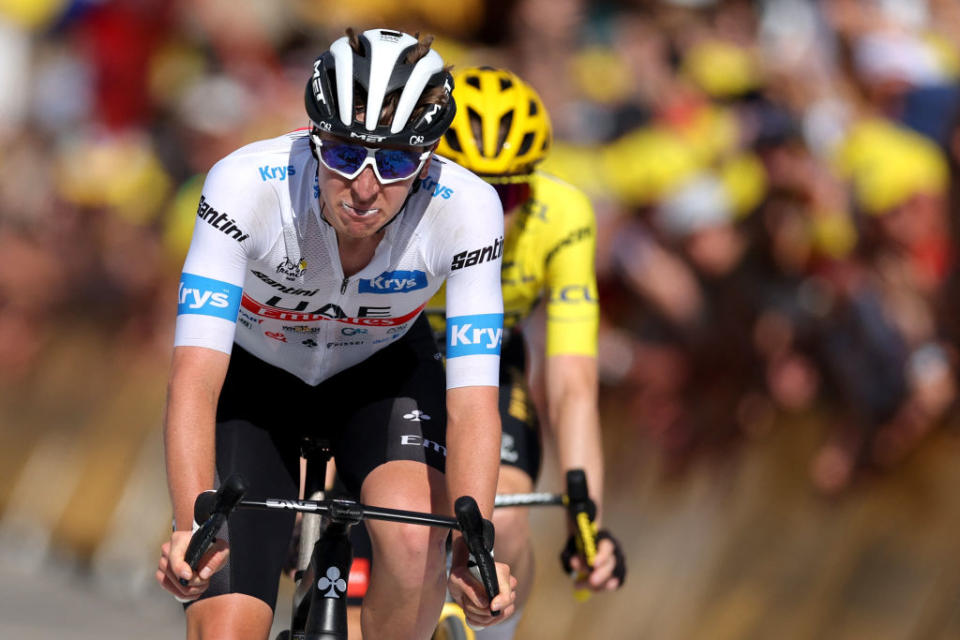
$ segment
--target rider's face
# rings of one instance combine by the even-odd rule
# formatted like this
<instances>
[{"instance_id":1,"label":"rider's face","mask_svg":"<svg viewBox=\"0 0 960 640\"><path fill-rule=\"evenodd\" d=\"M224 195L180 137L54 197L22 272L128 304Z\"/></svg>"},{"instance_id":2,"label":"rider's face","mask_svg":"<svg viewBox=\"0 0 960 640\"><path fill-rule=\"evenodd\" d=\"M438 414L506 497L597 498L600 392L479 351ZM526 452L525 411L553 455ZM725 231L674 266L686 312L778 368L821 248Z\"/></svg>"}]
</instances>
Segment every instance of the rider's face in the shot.
<instances>
[{"instance_id":1,"label":"rider's face","mask_svg":"<svg viewBox=\"0 0 960 640\"><path fill-rule=\"evenodd\" d=\"M426 177L431 159L427 159L421 170L406 179L386 184L380 183L371 166L366 166L354 179L348 179L325 166L323 162L318 162L318 176L324 216L342 238L362 239L372 236L396 215L402 206L415 179Z\"/></svg>"}]
</instances>

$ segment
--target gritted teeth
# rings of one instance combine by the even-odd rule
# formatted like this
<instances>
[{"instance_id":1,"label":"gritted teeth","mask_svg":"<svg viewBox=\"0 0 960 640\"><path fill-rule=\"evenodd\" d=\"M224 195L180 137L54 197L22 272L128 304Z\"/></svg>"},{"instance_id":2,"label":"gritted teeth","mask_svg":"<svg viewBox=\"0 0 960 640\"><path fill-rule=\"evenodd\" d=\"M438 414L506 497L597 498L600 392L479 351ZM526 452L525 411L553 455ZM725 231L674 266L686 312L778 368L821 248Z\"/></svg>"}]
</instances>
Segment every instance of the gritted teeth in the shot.
<instances>
[{"instance_id":1,"label":"gritted teeth","mask_svg":"<svg viewBox=\"0 0 960 640\"><path fill-rule=\"evenodd\" d=\"M355 207L344 201L342 203L344 207L361 216L367 215L378 212L380 208L363 209Z\"/></svg>"}]
</instances>

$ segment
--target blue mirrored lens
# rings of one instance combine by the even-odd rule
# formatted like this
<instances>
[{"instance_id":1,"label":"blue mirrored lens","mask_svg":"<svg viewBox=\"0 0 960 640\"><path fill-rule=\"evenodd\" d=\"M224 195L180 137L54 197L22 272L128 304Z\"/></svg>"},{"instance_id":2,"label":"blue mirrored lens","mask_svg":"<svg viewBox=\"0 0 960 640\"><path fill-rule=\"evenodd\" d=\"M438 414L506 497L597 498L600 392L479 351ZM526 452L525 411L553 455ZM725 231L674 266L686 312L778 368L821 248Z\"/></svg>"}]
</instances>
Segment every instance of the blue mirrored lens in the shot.
<instances>
[{"instance_id":1,"label":"blue mirrored lens","mask_svg":"<svg viewBox=\"0 0 960 640\"><path fill-rule=\"evenodd\" d=\"M377 149L374 154L378 171L382 179L387 180L405 179L413 175L420 165L420 153L412 150L394 149ZM343 144L324 142L320 147L320 154L325 164L332 169L347 175L352 175L361 167L368 156L368 148L359 145Z\"/></svg>"},{"instance_id":2,"label":"blue mirrored lens","mask_svg":"<svg viewBox=\"0 0 960 640\"><path fill-rule=\"evenodd\" d=\"M381 176L385 179L408 178L416 171L420 161L419 159L420 153L415 151L394 149L378 149L375 154L377 166Z\"/></svg>"},{"instance_id":3,"label":"blue mirrored lens","mask_svg":"<svg viewBox=\"0 0 960 640\"><path fill-rule=\"evenodd\" d=\"M366 149L355 145L349 145L329 144L325 143L320 148L321 155L325 163L334 170L341 171L350 175L358 169L366 158Z\"/></svg>"}]
</instances>

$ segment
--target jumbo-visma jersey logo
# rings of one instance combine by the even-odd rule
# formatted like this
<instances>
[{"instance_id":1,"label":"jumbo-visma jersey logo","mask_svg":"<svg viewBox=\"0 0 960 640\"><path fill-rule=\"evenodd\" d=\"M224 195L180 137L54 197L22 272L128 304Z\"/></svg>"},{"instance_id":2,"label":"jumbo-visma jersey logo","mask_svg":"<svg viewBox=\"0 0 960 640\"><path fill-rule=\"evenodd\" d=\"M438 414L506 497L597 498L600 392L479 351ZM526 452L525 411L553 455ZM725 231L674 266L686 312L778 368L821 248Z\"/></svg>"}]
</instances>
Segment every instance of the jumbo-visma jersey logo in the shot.
<instances>
[{"instance_id":1,"label":"jumbo-visma jersey logo","mask_svg":"<svg viewBox=\"0 0 960 640\"><path fill-rule=\"evenodd\" d=\"M358 286L359 293L377 293L382 294L407 292L426 288L428 283L426 273L419 270L398 270L394 271L386 271L373 278L367 279L360 279Z\"/></svg>"},{"instance_id":2,"label":"jumbo-visma jersey logo","mask_svg":"<svg viewBox=\"0 0 960 640\"><path fill-rule=\"evenodd\" d=\"M448 359L458 357L472 355L499 355L503 333L503 314L480 314L466 316L448 317L446 327L446 354Z\"/></svg>"},{"instance_id":3,"label":"jumbo-visma jersey logo","mask_svg":"<svg viewBox=\"0 0 960 640\"><path fill-rule=\"evenodd\" d=\"M180 281L178 295L178 315L193 314L204 315L222 318L232 322L236 321L242 294L242 287L225 282L188 273L183 273Z\"/></svg>"}]
</instances>

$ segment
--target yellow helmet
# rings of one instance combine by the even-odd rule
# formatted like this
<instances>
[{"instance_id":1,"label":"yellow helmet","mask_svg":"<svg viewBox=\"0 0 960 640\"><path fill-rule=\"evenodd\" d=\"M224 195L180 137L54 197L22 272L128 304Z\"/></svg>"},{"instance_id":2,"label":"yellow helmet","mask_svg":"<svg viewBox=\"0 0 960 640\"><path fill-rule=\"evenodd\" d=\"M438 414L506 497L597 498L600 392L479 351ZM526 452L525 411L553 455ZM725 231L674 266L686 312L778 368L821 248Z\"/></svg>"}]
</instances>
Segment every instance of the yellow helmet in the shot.
<instances>
[{"instance_id":1,"label":"yellow helmet","mask_svg":"<svg viewBox=\"0 0 960 640\"><path fill-rule=\"evenodd\" d=\"M546 156L552 137L549 117L537 92L511 71L486 67L474 67L461 70L454 74L455 86L453 94L458 108L453 122L440 141L437 152L482 176L497 176L526 174Z\"/></svg>"}]
</instances>

